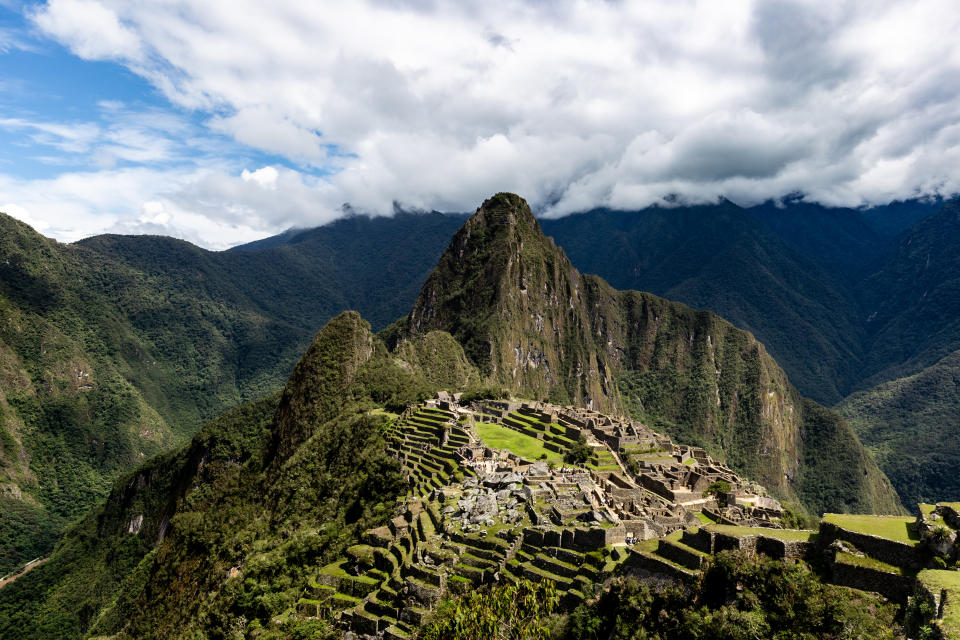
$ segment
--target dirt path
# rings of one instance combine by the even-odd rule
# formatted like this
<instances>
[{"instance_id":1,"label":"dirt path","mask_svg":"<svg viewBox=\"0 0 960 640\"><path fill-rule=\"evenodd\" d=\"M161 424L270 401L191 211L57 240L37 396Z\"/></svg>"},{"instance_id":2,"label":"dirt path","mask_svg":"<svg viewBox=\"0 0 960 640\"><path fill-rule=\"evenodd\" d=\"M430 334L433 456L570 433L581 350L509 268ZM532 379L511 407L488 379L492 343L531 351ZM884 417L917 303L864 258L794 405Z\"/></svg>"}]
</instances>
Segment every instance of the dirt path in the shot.
<instances>
[{"instance_id":1,"label":"dirt path","mask_svg":"<svg viewBox=\"0 0 960 640\"><path fill-rule=\"evenodd\" d=\"M50 558L43 558L41 559L36 559L26 564L23 570L16 574L0 580L0 589L13 582L35 568L47 562Z\"/></svg>"}]
</instances>

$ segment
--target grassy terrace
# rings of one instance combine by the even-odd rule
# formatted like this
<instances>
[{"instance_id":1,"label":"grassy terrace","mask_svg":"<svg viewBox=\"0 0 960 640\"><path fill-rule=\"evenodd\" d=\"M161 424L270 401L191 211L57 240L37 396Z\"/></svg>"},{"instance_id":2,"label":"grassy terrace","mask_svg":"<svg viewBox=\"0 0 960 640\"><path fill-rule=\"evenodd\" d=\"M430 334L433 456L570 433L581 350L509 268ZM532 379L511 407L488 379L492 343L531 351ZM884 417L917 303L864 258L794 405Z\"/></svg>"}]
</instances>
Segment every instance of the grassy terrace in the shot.
<instances>
[{"instance_id":1,"label":"grassy terrace","mask_svg":"<svg viewBox=\"0 0 960 640\"><path fill-rule=\"evenodd\" d=\"M960 572L945 570L924 570L917 575L917 579L931 591L946 590L946 598L943 609L943 618L939 623L946 637L951 638L960 637Z\"/></svg>"},{"instance_id":2,"label":"grassy terrace","mask_svg":"<svg viewBox=\"0 0 960 640\"><path fill-rule=\"evenodd\" d=\"M702 512L697 511L695 514L700 521L706 525L713 524L714 522L712 519Z\"/></svg>"},{"instance_id":3,"label":"grassy terrace","mask_svg":"<svg viewBox=\"0 0 960 640\"><path fill-rule=\"evenodd\" d=\"M550 461L562 461L563 455L547 450L539 439L527 435L515 430L494 423L478 423L475 425L478 436L491 448L508 450L521 457L532 461L543 459Z\"/></svg>"},{"instance_id":4,"label":"grassy terrace","mask_svg":"<svg viewBox=\"0 0 960 640\"><path fill-rule=\"evenodd\" d=\"M505 419L525 428L544 433L544 438L564 448L571 446L574 442L565 436L566 428L557 423L545 422L533 416L517 411L506 414Z\"/></svg>"},{"instance_id":5,"label":"grassy terrace","mask_svg":"<svg viewBox=\"0 0 960 640\"><path fill-rule=\"evenodd\" d=\"M717 533L722 533L735 536L740 536L755 535L790 542L806 542L810 541L817 535L817 531L805 530L773 529L752 527L746 527L715 524L711 524L704 528Z\"/></svg>"},{"instance_id":6,"label":"grassy terrace","mask_svg":"<svg viewBox=\"0 0 960 640\"><path fill-rule=\"evenodd\" d=\"M845 552L839 552L836 556L836 562L839 563L867 568L898 575L904 575L904 571L902 568L889 564L868 556L860 556Z\"/></svg>"},{"instance_id":7,"label":"grassy terrace","mask_svg":"<svg viewBox=\"0 0 960 640\"><path fill-rule=\"evenodd\" d=\"M683 534L683 530L678 530L669 534L663 538L654 538L643 540L635 544L633 548L655 554L659 546L661 539L667 540L673 542L679 542Z\"/></svg>"},{"instance_id":8,"label":"grassy terrace","mask_svg":"<svg viewBox=\"0 0 960 640\"><path fill-rule=\"evenodd\" d=\"M915 545L919 542L920 538L916 530L914 517L884 516L858 515L848 514L824 514L822 520L828 522L846 530L880 537L908 544Z\"/></svg>"}]
</instances>

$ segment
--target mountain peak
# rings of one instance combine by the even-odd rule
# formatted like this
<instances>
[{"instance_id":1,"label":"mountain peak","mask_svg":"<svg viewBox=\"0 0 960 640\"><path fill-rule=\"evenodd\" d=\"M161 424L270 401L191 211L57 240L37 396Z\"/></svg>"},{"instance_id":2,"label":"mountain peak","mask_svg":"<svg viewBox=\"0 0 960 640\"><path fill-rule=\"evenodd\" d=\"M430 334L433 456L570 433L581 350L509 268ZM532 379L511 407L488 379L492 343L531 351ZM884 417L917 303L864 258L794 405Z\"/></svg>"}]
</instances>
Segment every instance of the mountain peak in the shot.
<instances>
[{"instance_id":1,"label":"mountain peak","mask_svg":"<svg viewBox=\"0 0 960 640\"><path fill-rule=\"evenodd\" d=\"M465 352L483 373L508 386L542 389L561 384L555 370L536 371L537 382L520 383L517 378L529 378L515 353L523 350L522 340L512 334L519 328L535 322L534 336L549 330L551 342L555 337L550 327L563 325L566 303L578 286L579 276L563 252L544 236L526 201L515 194L499 193L487 200L456 234L425 283L411 311L407 331L409 338L436 329L447 330L464 345Z\"/></svg>"},{"instance_id":2,"label":"mountain peak","mask_svg":"<svg viewBox=\"0 0 960 640\"><path fill-rule=\"evenodd\" d=\"M521 197L515 194L506 192L500 192L484 201L471 220L477 225L482 225L492 229L503 227L520 230L534 230L539 231L539 226L527 202Z\"/></svg>"}]
</instances>

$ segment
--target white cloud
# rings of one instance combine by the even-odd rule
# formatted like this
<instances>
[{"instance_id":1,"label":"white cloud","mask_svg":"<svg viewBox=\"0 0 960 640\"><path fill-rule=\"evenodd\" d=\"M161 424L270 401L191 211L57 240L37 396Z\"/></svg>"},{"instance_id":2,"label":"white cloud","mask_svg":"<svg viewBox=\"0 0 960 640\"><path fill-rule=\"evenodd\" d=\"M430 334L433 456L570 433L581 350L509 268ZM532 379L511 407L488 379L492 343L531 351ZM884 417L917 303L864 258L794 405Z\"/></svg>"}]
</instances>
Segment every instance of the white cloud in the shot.
<instances>
[{"instance_id":1,"label":"white cloud","mask_svg":"<svg viewBox=\"0 0 960 640\"><path fill-rule=\"evenodd\" d=\"M253 181L265 189L276 190L277 181L279 174L277 170L271 166L266 166L254 171L250 171L246 169L242 171L241 176L242 180L246 182Z\"/></svg>"},{"instance_id":2,"label":"white cloud","mask_svg":"<svg viewBox=\"0 0 960 640\"><path fill-rule=\"evenodd\" d=\"M140 41L136 33L119 21L117 13L94 0L49 0L48 5L34 16L38 27L49 33L53 33L77 55L83 58L92 60L115 59L138 61L142 56Z\"/></svg>"},{"instance_id":3,"label":"white cloud","mask_svg":"<svg viewBox=\"0 0 960 640\"><path fill-rule=\"evenodd\" d=\"M0 175L1 211L26 222L42 233L68 242L99 233L160 234L182 238L211 249L222 249L266 236L309 219L321 224L336 219L342 212L339 206L323 206L323 187L310 177L293 170L268 166L253 171L245 170L237 177L229 167L155 170L147 167L64 173L52 179L15 179Z\"/></svg>"},{"instance_id":4,"label":"white cloud","mask_svg":"<svg viewBox=\"0 0 960 640\"><path fill-rule=\"evenodd\" d=\"M641 207L673 194L698 202L727 196L747 203L800 190L827 204L860 205L931 192L960 192L958 123L960 119L960 14L953 0L843 2L806 0L604 2L600 1L467 3L450 0L416 3L219 0L133 3L122 0L52 0L34 15L36 26L84 58L116 60L151 81L177 106L205 113L208 128L299 167L328 171L322 180L288 169L227 166L205 172L195 167L162 198L171 225L211 224L276 231L289 224L308 225L327 221L345 201L371 212L390 212L394 201L427 209L470 210L494 190L515 189L551 216L594 206ZM179 155L176 132L157 134L155 146L128 133L95 142L106 176L119 176L110 163L167 161ZM158 191L150 188L127 204L137 213Z\"/></svg>"},{"instance_id":5,"label":"white cloud","mask_svg":"<svg viewBox=\"0 0 960 640\"><path fill-rule=\"evenodd\" d=\"M7 53L11 51L18 50L32 52L38 51L36 45L28 40L24 35L17 31L8 27L0 26L0 53ZM0 5L4 4L0 1Z\"/></svg>"}]
</instances>

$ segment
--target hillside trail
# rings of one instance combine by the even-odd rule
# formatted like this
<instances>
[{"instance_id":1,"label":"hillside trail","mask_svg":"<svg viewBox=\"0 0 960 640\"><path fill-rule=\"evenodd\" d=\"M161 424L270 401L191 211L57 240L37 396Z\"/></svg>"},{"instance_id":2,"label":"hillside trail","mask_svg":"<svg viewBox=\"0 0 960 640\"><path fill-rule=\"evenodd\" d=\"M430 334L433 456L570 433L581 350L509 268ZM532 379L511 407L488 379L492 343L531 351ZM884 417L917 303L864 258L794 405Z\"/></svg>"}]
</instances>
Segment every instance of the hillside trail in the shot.
<instances>
[{"instance_id":1,"label":"hillside trail","mask_svg":"<svg viewBox=\"0 0 960 640\"><path fill-rule=\"evenodd\" d=\"M33 569L44 564L50 559L48 558L38 558L27 563L22 570L18 573L0 580L0 589L12 583Z\"/></svg>"}]
</instances>

